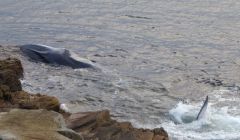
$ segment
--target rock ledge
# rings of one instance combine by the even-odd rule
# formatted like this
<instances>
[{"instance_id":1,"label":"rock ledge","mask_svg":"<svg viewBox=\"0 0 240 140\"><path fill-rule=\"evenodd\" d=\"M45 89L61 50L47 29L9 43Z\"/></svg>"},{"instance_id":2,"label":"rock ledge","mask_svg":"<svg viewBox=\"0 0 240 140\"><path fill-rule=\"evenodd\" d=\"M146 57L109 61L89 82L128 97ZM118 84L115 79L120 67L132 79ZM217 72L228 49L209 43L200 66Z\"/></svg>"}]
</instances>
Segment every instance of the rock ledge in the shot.
<instances>
[{"instance_id":1,"label":"rock ledge","mask_svg":"<svg viewBox=\"0 0 240 140\"><path fill-rule=\"evenodd\" d=\"M23 77L23 69L21 63L18 59L9 58L4 60L0 60L0 139L7 140L14 140L21 139L28 140L32 139L57 140L66 140L70 139L77 140L168 140L168 133L162 128L158 128L153 130L145 129L138 129L133 127L130 122L118 122L115 120L111 119L110 114L108 110L93 112L81 112L73 114L68 114L64 112L60 111L60 103L56 97L38 94L31 94L22 90L21 83L19 79Z\"/></svg>"}]
</instances>

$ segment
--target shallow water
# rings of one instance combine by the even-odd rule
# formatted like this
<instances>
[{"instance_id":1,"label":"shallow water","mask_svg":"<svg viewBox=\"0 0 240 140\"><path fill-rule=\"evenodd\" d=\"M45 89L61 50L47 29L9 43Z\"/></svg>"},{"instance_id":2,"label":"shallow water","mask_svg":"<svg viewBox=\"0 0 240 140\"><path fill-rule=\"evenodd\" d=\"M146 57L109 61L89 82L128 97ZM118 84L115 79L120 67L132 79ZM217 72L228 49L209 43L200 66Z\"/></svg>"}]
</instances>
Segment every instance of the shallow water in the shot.
<instances>
[{"instance_id":1,"label":"shallow water","mask_svg":"<svg viewBox=\"0 0 240 140\"><path fill-rule=\"evenodd\" d=\"M69 49L82 57L94 61L101 71L93 71L84 69L76 70L65 67L56 67L30 61L19 52L17 48L11 47L0 47L0 57L6 57L10 55L21 59L25 69L25 77L22 81L24 89L33 92L39 92L56 96L74 112L104 109L110 109L114 117L119 120L131 120L135 126L150 128L163 126L174 139L236 139L240 138L237 131L239 115L238 106L240 83L240 60L239 39L240 2L236 0L229 1L219 0L186 1L182 0L120 0L116 1L102 0L44 0L38 1L28 0L24 1L16 0L0 0L0 39L0 44L4 45L27 44L31 43L38 44L43 44L55 47L63 47ZM208 112L209 117L202 122L180 123L175 124L172 118L179 117L185 119L193 118L197 113L202 102L206 95L210 95L210 103L212 103ZM222 128L225 124L231 127L229 131ZM228 118L226 122L220 123L222 118ZM221 95L223 89L228 91ZM176 114L170 114L175 109ZM236 110L230 109L235 107Z\"/></svg>"}]
</instances>

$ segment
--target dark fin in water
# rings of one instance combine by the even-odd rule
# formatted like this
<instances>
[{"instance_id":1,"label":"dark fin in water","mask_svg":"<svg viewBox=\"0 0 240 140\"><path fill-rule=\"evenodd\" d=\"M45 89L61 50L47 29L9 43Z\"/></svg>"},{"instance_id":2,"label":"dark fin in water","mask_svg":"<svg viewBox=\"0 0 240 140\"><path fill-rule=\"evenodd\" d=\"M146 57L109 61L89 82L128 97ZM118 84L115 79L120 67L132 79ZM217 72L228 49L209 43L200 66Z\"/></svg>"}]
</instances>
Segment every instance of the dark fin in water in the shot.
<instances>
[{"instance_id":1,"label":"dark fin in water","mask_svg":"<svg viewBox=\"0 0 240 140\"><path fill-rule=\"evenodd\" d=\"M197 116L196 120L197 120L201 119L204 115L207 109L208 103L208 96L206 96L206 98L202 107L201 108L201 109Z\"/></svg>"}]
</instances>

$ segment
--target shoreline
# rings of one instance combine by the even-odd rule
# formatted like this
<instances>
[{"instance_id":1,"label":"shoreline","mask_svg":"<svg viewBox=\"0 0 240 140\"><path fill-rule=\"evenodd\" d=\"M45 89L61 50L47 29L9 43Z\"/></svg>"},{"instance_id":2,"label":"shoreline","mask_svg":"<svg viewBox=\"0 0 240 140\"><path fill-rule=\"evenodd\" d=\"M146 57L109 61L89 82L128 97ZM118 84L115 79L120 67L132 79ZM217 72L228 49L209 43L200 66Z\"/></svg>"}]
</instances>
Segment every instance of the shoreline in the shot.
<instances>
[{"instance_id":1,"label":"shoreline","mask_svg":"<svg viewBox=\"0 0 240 140\"><path fill-rule=\"evenodd\" d=\"M126 139L133 140L167 140L168 136L167 132L162 128L156 128L152 130L148 129L142 129L134 128L130 122L118 122L112 119L108 110L97 111L93 112L80 112L71 114L64 112L60 109L60 103L56 97L39 94L31 94L26 92L22 90L21 83L19 79L23 77L23 68L20 60L13 58L9 58L4 60L0 60L0 84L1 92L0 105L1 111L0 116L0 122L8 124L9 125L4 125L4 127L0 129L0 138L16 138L31 139L31 137L39 138L39 139L47 137L43 135L45 133L50 135L49 139L53 138L60 139L82 139L86 140L88 139L111 140L122 140ZM60 125L60 127L55 127L53 130L55 131L48 131L52 126L48 125L51 123L54 125ZM35 129L37 130L30 133L24 133L28 131L23 129ZM56 115L58 118L58 120L65 120L63 121L57 121L59 122L48 120L50 118L56 119ZM22 129L21 131L11 130L12 127L18 127ZM39 129L40 131L43 127L46 132L35 132ZM26 114L26 121L25 118L17 119L20 115L25 116ZM38 128L33 124L38 124ZM40 118L36 118L37 115ZM46 121L50 121L47 124Z\"/></svg>"}]
</instances>

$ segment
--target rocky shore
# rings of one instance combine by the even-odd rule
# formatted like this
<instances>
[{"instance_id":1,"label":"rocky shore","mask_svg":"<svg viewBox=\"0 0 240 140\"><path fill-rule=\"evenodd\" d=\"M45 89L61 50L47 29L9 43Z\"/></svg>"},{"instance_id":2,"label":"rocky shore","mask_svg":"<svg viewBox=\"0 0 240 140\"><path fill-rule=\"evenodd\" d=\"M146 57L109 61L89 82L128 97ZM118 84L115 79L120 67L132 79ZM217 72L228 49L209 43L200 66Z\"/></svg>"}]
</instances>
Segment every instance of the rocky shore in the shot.
<instances>
[{"instance_id":1,"label":"rocky shore","mask_svg":"<svg viewBox=\"0 0 240 140\"><path fill-rule=\"evenodd\" d=\"M130 122L118 122L112 119L108 110L104 110L95 112L82 112L71 114L65 112L60 109L60 103L56 97L39 94L34 94L28 93L22 90L21 83L19 79L23 77L23 68L19 59L9 58L4 60L0 60L0 132L0 139L6 140L25 139L23 140L38 139L51 140L56 139L63 140L67 139L82 140L168 140L168 133L162 128L158 128L151 130L134 128Z\"/></svg>"}]
</instances>

